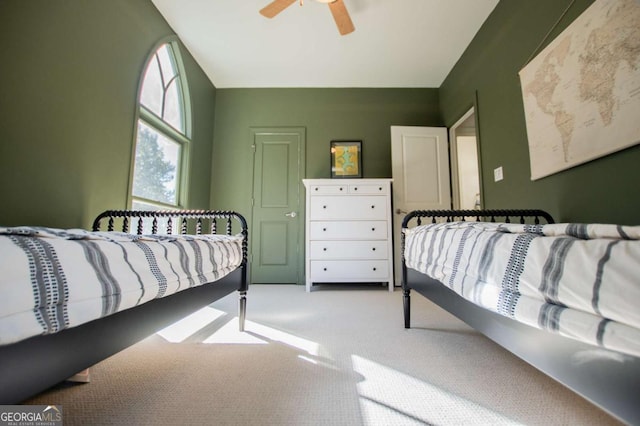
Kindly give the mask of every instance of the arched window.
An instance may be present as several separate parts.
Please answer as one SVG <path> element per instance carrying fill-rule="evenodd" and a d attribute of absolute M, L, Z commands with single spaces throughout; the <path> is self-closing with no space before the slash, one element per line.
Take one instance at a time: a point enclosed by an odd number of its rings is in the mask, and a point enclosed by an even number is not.
<path fill-rule="evenodd" d="M 186 201 L 187 169 L 191 122 L 187 85 L 176 42 L 169 42 L 161 45 L 151 56 L 143 73 L 138 105 L 138 116 L 131 193 L 131 204 L 133 209 L 142 210 L 151 210 L 183 207 Z"/>

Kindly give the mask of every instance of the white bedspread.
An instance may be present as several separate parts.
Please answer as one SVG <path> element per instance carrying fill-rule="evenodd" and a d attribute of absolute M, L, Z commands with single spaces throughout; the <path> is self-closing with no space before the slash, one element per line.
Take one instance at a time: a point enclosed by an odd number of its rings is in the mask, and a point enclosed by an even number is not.
<path fill-rule="evenodd" d="M 242 236 L 210 235 L 147 235 L 139 236 L 117 232 L 95 232 L 36 227 L 0 228 L 0 345 L 16 342 L 32 336 L 53 333 L 142 304 L 153 299 L 167 296 L 182 290 L 218 280 L 238 267 L 242 261 Z"/>
<path fill-rule="evenodd" d="M 407 266 L 440 281 L 468 300 L 490 310 L 533 326 L 617 351 L 640 356 L 640 227 L 594 224 L 589 225 L 577 224 L 522 225 L 475 222 L 453 222 L 419 226 L 405 231 L 405 256 Z"/>

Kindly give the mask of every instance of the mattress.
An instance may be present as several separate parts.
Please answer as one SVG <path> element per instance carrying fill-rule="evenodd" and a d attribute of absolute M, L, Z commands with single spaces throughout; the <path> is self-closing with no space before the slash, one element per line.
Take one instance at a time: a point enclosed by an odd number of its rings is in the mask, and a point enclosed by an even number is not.
<path fill-rule="evenodd" d="M 33 336 L 55 333 L 189 288 L 216 281 L 235 270 L 242 262 L 242 235 L 134 235 L 118 232 L 91 232 L 79 229 L 63 229 L 39 227 L 0 227 L 0 345 L 10 344 Z"/>
<path fill-rule="evenodd" d="M 477 222 L 450 222 L 418 226 L 405 230 L 405 265 L 439 281 L 466 299 L 482 307 L 526 324 L 598 346 L 640 357 L 640 233 L 640 227 L 599 224 L 569 224 L 525 225 Z"/>

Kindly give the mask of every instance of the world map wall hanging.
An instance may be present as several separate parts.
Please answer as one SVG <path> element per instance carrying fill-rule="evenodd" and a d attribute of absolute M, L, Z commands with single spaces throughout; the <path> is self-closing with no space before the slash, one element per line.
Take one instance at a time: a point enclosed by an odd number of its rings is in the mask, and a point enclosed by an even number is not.
<path fill-rule="evenodd" d="M 519 72 L 523 98 L 531 166 L 531 179 L 535 180 L 640 143 L 640 0 L 597 0 L 587 9 L 553 41 Z"/>

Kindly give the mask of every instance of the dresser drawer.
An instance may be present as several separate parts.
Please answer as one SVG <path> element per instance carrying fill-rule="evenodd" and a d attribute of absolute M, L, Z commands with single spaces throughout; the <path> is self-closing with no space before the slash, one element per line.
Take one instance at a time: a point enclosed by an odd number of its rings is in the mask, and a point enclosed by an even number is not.
<path fill-rule="evenodd" d="M 309 190 L 311 196 L 316 195 L 345 195 L 349 194 L 354 195 L 388 195 L 388 185 L 370 184 L 367 183 L 363 184 L 357 183 L 359 184 L 335 184 L 311 185 Z"/>
<path fill-rule="evenodd" d="M 389 273 L 388 262 L 384 260 L 311 260 L 310 265 L 311 279 L 316 282 L 344 282 L 357 280 L 360 281 L 372 281 L 388 279 Z"/>
<path fill-rule="evenodd" d="M 388 194 L 388 185 L 362 184 L 349 184 L 349 193 L 355 195 L 384 195 Z"/>
<path fill-rule="evenodd" d="M 383 196 L 369 196 L 349 197 L 327 196 L 310 197 L 310 220 L 335 219 L 355 219 L 368 220 L 381 219 L 386 220 L 389 213 L 387 205 L 387 197 Z"/>
<path fill-rule="evenodd" d="M 306 255 L 311 259 L 388 259 L 389 257 L 387 241 L 383 240 L 377 241 L 311 241 L 309 251 L 311 251 Z"/>
<path fill-rule="evenodd" d="M 313 196 L 314 195 L 328 195 L 326 194 L 335 195 L 348 194 L 348 185 L 344 184 L 338 185 L 311 185 L 309 189 L 309 195 Z"/>
<path fill-rule="evenodd" d="M 315 221 L 309 223 L 309 240 L 347 240 L 351 239 L 360 240 L 371 240 L 378 239 L 385 240 L 388 238 L 387 231 L 387 221 Z"/>

